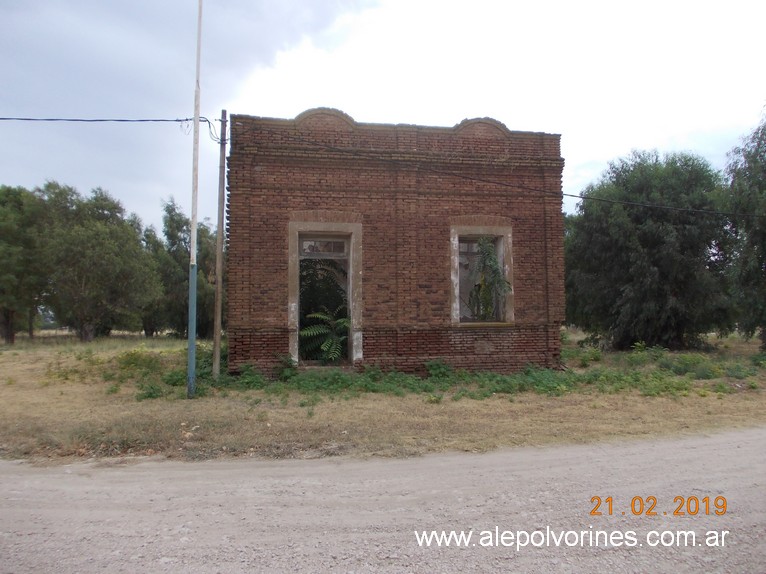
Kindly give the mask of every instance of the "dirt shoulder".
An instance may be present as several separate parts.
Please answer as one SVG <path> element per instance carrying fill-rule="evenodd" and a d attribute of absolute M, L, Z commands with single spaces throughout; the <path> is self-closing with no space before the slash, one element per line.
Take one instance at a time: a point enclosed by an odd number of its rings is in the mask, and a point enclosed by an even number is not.
<path fill-rule="evenodd" d="M 357 459 L 338 457 L 315 460 L 232 459 L 194 463 L 162 460 L 110 459 L 40 468 L 21 462 L 0 461 L 0 572 L 337 572 L 675 572 L 758 572 L 766 560 L 766 426 L 680 438 L 646 439 L 568 446 L 523 447 L 478 454 L 438 454 L 406 459 Z M 422 547 L 416 542 L 415 531 L 474 531 L 469 547 Z M 506 545 L 511 539 L 494 539 L 503 532 L 542 532 L 534 537 L 566 534 L 559 547 Z M 663 533 L 681 531 L 695 531 L 696 546 L 650 547 Z M 673 516 L 676 496 L 701 501 L 696 516 Z M 589 537 L 600 530 L 609 533 L 618 544 L 590 546 Z M 644 503 L 644 516 L 633 516 L 630 505 L 636 496 Z M 591 516 L 594 495 L 602 498 L 602 516 Z M 722 496 L 727 500 L 726 514 L 714 515 Z M 655 516 L 645 516 L 652 497 L 656 498 Z M 606 497 L 612 497 L 613 516 L 607 516 Z M 717 547 L 708 544 L 712 531 L 719 536 Z M 575 536 L 584 542 L 568 546 Z"/>

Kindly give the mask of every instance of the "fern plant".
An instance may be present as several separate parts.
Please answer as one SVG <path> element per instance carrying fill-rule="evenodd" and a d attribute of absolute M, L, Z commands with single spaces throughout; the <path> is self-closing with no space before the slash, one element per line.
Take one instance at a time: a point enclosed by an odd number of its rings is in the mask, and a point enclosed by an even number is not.
<path fill-rule="evenodd" d="M 306 340 L 301 349 L 307 356 L 317 355 L 324 364 L 338 362 L 343 357 L 346 346 L 350 321 L 345 312 L 345 305 L 341 305 L 333 312 L 323 305 L 322 310 L 306 315 L 306 319 L 314 320 L 320 322 L 304 327 L 299 333 L 301 338 Z"/>

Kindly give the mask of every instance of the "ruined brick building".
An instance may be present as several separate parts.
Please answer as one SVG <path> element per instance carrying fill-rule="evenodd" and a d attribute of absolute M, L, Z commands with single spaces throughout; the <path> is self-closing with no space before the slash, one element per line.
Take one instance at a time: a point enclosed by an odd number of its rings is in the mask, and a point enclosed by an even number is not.
<path fill-rule="evenodd" d="M 266 372 L 287 354 L 301 363 L 308 355 L 299 331 L 325 295 L 323 308 L 332 315 L 337 302 L 348 325 L 341 362 L 419 372 L 426 361 L 439 360 L 459 368 L 513 372 L 529 364 L 556 367 L 560 356 L 559 328 L 564 318 L 564 275 L 560 135 L 512 131 L 493 119 L 468 119 L 451 128 L 358 123 L 338 110 L 314 108 L 291 120 L 232 115 L 228 165 L 228 326 L 230 370 L 249 364 Z M 480 257 L 491 257 L 506 287 L 488 291 L 490 275 L 478 268 Z M 312 282 L 329 278 L 334 282 L 326 294 Z"/>

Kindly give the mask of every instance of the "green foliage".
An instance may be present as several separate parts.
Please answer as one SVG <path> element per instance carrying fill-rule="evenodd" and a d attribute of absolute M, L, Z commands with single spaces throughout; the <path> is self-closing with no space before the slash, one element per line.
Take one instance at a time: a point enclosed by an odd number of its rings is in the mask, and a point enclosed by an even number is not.
<path fill-rule="evenodd" d="M 133 372 L 138 372 L 147 374 L 155 372 L 160 369 L 162 364 L 160 356 L 156 353 L 147 351 L 139 348 L 120 354 L 117 358 L 117 365 L 123 370 Z"/>
<path fill-rule="evenodd" d="M 169 371 L 163 375 L 162 382 L 167 385 L 173 387 L 186 387 L 188 378 L 186 371 L 178 369 L 176 370 Z"/>
<path fill-rule="evenodd" d="M 757 367 L 762 368 L 766 368 L 766 353 L 760 353 L 751 357 L 751 362 Z"/>
<path fill-rule="evenodd" d="M 749 377 L 757 375 L 757 369 L 752 366 L 745 365 L 739 362 L 727 364 L 724 368 L 725 374 L 728 377 L 740 380 L 743 380 Z"/>
<path fill-rule="evenodd" d="M 736 258 L 732 271 L 738 310 L 738 327 L 746 336 L 752 336 L 760 329 L 761 347 L 766 352 L 766 115 L 757 127 L 743 140 L 742 145 L 734 148 L 730 153 L 726 172 L 729 184 L 729 194 L 726 199 L 726 208 L 737 215 L 732 217 L 731 226 L 736 238 Z"/>
<path fill-rule="evenodd" d="M 293 360 L 291 356 L 286 354 L 278 356 L 279 362 L 275 370 L 275 375 L 278 380 L 284 382 L 288 381 L 299 372 L 298 369 L 298 364 Z"/>
<path fill-rule="evenodd" d="M 446 379 L 451 378 L 454 374 L 454 369 L 449 365 L 448 365 L 441 360 L 433 360 L 431 361 L 427 361 L 424 365 L 428 374 L 429 378 L 442 379 Z"/>
<path fill-rule="evenodd" d="M 138 383 L 139 392 L 136 395 L 136 400 L 141 401 L 149 399 L 155 399 L 164 397 L 168 394 L 167 390 L 162 385 L 155 381 L 144 382 Z"/>
<path fill-rule="evenodd" d="M 46 300 L 60 322 L 74 329 L 82 341 L 90 341 L 98 334 L 108 334 L 114 328 L 134 329 L 140 325 L 140 308 L 160 290 L 155 268 L 143 250 L 140 234 L 140 223 L 133 217 L 126 217 L 123 207 L 103 190 L 96 189 L 85 199 L 72 188 L 48 182 L 39 192 L 48 205 L 47 252 L 49 289 Z"/>
<path fill-rule="evenodd" d="M 163 242 L 152 229 L 144 233 L 145 249 L 151 256 L 159 271 L 161 291 L 143 310 L 142 319 L 143 327 L 148 336 L 166 328 L 179 337 L 186 337 L 188 326 L 188 302 L 191 222 L 172 198 L 163 205 Z M 204 339 L 212 337 L 214 328 L 215 273 L 216 234 L 203 222 L 199 222 L 197 232 L 197 336 Z"/>
<path fill-rule="evenodd" d="M 40 196 L 21 187 L 0 186 L 0 333 L 7 344 L 14 344 L 15 333 L 26 328 L 31 334 L 33 327 L 33 320 L 42 301 L 42 297 L 46 287 L 48 266 L 46 261 L 45 240 L 44 203 Z"/>
<path fill-rule="evenodd" d="M 311 321 L 306 321 L 307 315 L 327 309 L 336 309 L 347 306 L 346 290 L 341 286 L 347 284 L 347 270 L 344 261 L 329 259 L 308 259 L 300 259 L 299 297 L 300 301 L 300 318 L 301 328 L 311 323 Z"/>
<path fill-rule="evenodd" d="M 701 334 L 714 330 L 725 331 L 733 327 L 733 304 L 728 291 L 727 270 L 730 263 L 732 238 L 725 216 L 684 210 L 715 210 L 719 206 L 721 182 L 718 175 L 704 159 L 690 154 L 670 154 L 661 159 L 656 152 L 635 152 L 630 157 L 612 162 L 600 182 L 585 189 L 577 215 L 567 218 L 565 242 L 567 305 L 567 321 L 604 337 L 617 349 L 628 349 L 637 342 L 673 349 L 687 348 L 699 342 Z M 661 205 L 676 209 L 655 209 L 641 204 Z"/>
<path fill-rule="evenodd" d="M 261 373 L 249 366 L 243 367 L 239 376 L 229 378 L 228 387 L 240 389 L 260 389 L 264 388 L 269 384 L 269 380 Z"/>
<path fill-rule="evenodd" d="M 668 370 L 677 375 L 687 375 L 694 379 L 703 380 L 707 380 L 719 377 L 723 374 L 722 368 L 713 362 L 709 357 L 699 354 L 688 354 L 682 354 L 668 355 L 660 359 L 657 364 L 660 368 Z"/>
<path fill-rule="evenodd" d="M 324 364 L 335 363 L 347 355 L 347 342 L 350 320 L 345 314 L 346 306 L 342 305 L 333 312 L 326 307 L 321 311 L 308 314 L 307 319 L 320 322 L 302 328 L 299 333 L 300 337 L 305 341 L 301 347 L 307 358 L 318 357 Z"/>
<path fill-rule="evenodd" d="M 632 352 L 626 355 L 626 360 L 627 364 L 633 367 L 640 367 L 651 363 L 655 363 L 664 357 L 668 350 L 659 346 L 647 347 L 643 341 L 639 341 L 632 346 Z"/>
<path fill-rule="evenodd" d="M 469 295 L 468 305 L 471 311 L 472 318 L 477 321 L 498 320 L 503 298 L 511 289 L 510 283 L 506 280 L 505 275 L 498 259 L 494 239 L 487 236 L 479 238 L 477 245 L 478 252 L 477 269 L 477 277 L 475 286 Z"/>

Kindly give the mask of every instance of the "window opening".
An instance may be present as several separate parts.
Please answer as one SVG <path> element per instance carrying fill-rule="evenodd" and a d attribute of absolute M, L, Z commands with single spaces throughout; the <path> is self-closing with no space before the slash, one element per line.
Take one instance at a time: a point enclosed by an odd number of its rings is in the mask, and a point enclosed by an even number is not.
<path fill-rule="evenodd" d="M 320 361 L 324 364 L 336 363 L 349 359 L 349 331 L 350 321 L 348 313 L 349 268 L 348 247 L 348 238 L 324 237 L 310 237 L 300 236 L 299 241 L 299 358 L 305 361 Z"/>
<path fill-rule="evenodd" d="M 459 281 L 458 286 L 458 293 L 460 304 L 460 322 L 500 322 L 505 320 L 505 304 L 506 296 L 511 290 L 511 284 L 507 281 L 503 268 L 503 259 L 502 238 L 486 236 L 480 237 L 459 237 L 458 262 Z"/>

